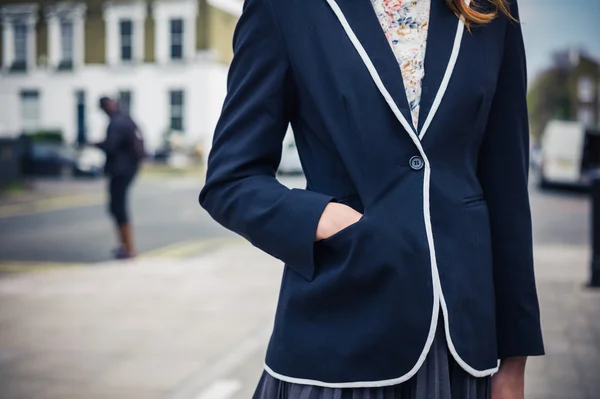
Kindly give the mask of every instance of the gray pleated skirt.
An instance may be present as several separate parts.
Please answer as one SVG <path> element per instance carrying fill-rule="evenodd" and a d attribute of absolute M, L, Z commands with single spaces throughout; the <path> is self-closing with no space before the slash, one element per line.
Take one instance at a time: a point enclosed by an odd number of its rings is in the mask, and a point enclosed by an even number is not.
<path fill-rule="evenodd" d="M 443 328 L 440 324 L 430 351 L 423 365 L 414 377 L 401 384 L 393 386 L 372 388 L 327 388 L 296 384 L 281 381 L 264 372 L 261 378 L 253 399 L 491 399 L 491 377 L 476 378 L 467 373 L 457 364 L 449 353 Z"/>

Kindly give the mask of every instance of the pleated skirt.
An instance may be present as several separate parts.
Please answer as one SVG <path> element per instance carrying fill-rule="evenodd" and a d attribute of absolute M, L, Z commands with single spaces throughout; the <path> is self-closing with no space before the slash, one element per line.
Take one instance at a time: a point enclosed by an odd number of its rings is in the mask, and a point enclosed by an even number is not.
<path fill-rule="evenodd" d="M 455 362 L 448 349 L 443 328 L 440 324 L 437 330 L 436 336 L 425 362 L 415 376 L 403 383 L 393 386 L 370 388 L 328 388 L 290 383 L 279 380 L 264 371 L 253 398 L 254 399 L 491 399 L 491 377 L 476 378 L 467 373 Z"/>

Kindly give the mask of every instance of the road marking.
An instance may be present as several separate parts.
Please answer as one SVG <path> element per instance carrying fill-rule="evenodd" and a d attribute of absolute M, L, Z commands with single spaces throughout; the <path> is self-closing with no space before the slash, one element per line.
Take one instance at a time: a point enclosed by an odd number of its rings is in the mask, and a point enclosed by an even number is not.
<path fill-rule="evenodd" d="M 142 258 L 184 258 L 203 253 L 209 250 L 215 249 L 221 246 L 237 242 L 243 240 L 239 237 L 221 237 L 219 238 L 214 238 L 194 239 L 176 243 L 147 252 L 139 256 Z"/>
<path fill-rule="evenodd" d="M 241 343 L 239 346 L 212 365 L 209 370 L 202 369 L 197 372 L 176 391 L 166 399 L 198 399 L 198 392 L 205 394 L 208 390 L 202 392 L 203 387 L 208 387 L 216 381 L 222 380 L 226 376 L 230 374 L 240 367 L 255 354 L 263 349 L 272 331 L 272 325 L 268 328 L 260 330 Z M 210 399 L 216 399 L 211 397 Z"/>
<path fill-rule="evenodd" d="M 239 381 L 233 380 L 221 380 L 214 383 L 207 389 L 195 399 L 228 399 L 232 397 L 237 391 L 239 391 L 242 385 Z"/>
<path fill-rule="evenodd" d="M 43 199 L 28 202 L 4 205 L 0 205 L 0 219 L 5 218 L 30 215 L 35 214 L 67 209 L 98 205 L 105 202 L 105 195 L 95 193 L 93 194 L 83 194 L 59 197 Z"/>
<path fill-rule="evenodd" d="M 230 237 L 199 239 L 191 240 L 177 243 L 153 250 L 139 255 L 136 259 L 163 258 L 179 259 L 199 256 L 208 251 L 230 244 L 244 241 L 241 237 Z M 46 262 L 22 261 L 0 260 L 0 273 L 26 273 L 50 271 L 66 268 L 81 267 L 88 265 L 106 265 L 115 261 L 95 262 Z"/>
<path fill-rule="evenodd" d="M 0 273 L 29 273 L 38 272 L 51 271 L 64 268 L 71 268 L 80 266 L 84 265 L 80 263 L 72 263 L 64 262 L 66 263 L 50 262 L 39 262 L 17 261 L 0 261 Z"/>

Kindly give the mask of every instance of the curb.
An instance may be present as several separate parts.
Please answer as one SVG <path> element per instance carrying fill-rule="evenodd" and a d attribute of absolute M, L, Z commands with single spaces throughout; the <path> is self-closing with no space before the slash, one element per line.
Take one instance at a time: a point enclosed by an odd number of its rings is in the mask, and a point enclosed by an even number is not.
<path fill-rule="evenodd" d="M 60 262 L 5 261 L 0 260 L 0 274 L 17 274 L 49 272 L 67 269 L 79 269 L 112 266 L 118 264 L 122 266 L 131 265 L 143 266 L 144 262 L 156 259 L 167 259 L 188 260 L 202 257 L 212 252 L 227 246 L 243 243 L 244 239 L 237 237 L 224 237 L 220 238 L 214 238 L 190 240 L 169 245 L 141 254 L 133 260 L 112 260 L 94 263 Z"/>

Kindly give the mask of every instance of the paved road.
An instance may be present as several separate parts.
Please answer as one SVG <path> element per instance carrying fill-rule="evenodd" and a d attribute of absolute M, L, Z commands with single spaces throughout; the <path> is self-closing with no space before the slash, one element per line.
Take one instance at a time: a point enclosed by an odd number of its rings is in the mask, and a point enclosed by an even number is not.
<path fill-rule="evenodd" d="M 89 263 L 109 260 L 114 246 L 113 229 L 106 212 L 104 182 L 99 181 L 95 183 L 83 182 L 85 192 L 77 194 L 73 183 L 55 182 L 67 186 L 68 193 L 51 203 L 52 206 L 42 206 L 41 212 L 25 213 L 19 208 L 11 207 L 17 215 L 12 217 L 9 211 L 0 220 L 0 261 L 59 262 Z M 185 250 L 191 254 L 195 245 L 200 247 L 203 240 L 218 237 L 232 237 L 229 233 L 213 222 L 198 204 L 197 197 L 202 184 L 194 179 L 185 178 L 142 179 L 133 186 L 131 202 L 138 248 L 141 253 L 156 252 L 166 253 Z"/>
<path fill-rule="evenodd" d="M 46 202 L 34 209 L 33 213 L 27 208 L 0 207 L 0 261 L 70 263 L 86 263 L 110 260 L 110 250 L 114 246 L 113 229 L 105 210 L 103 181 L 93 182 L 56 182 L 54 190 L 60 194 L 60 186 L 64 184 L 67 194 L 54 201 Z M 197 196 L 202 183 L 196 179 L 184 178 L 163 178 L 159 179 L 144 179 L 137 182 L 132 191 L 132 209 L 139 252 L 152 256 L 192 256 L 202 251 L 211 240 L 217 238 L 230 238 L 234 236 L 214 223 L 198 204 Z M 544 244 L 584 244 L 588 242 L 588 213 L 587 197 L 581 193 L 565 192 L 540 192 L 532 187 L 532 206 L 534 217 L 536 242 Z M 303 186 L 302 178 L 284 178 L 284 183 L 290 186 Z"/>

